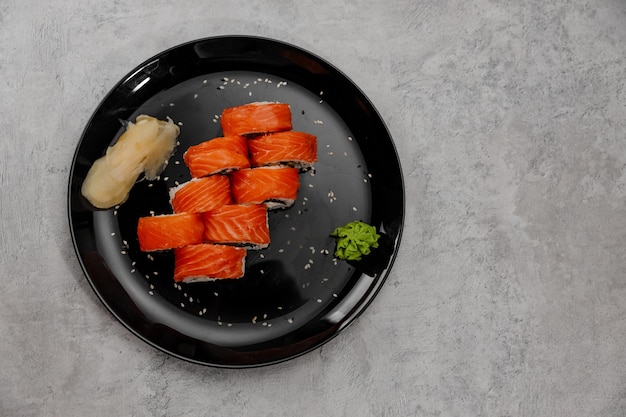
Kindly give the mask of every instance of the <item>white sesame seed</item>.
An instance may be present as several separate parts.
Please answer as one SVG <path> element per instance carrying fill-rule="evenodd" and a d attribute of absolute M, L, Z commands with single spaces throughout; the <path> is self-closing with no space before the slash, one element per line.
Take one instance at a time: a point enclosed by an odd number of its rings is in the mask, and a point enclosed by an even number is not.
<path fill-rule="evenodd" d="M 113 232 L 112 231 L 111 236 L 115 236 L 116 234 L 117 233 Z"/>
<path fill-rule="evenodd" d="M 332 294 L 334 298 L 337 298 L 339 296 L 335 293 Z"/>
<path fill-rule="evenodd" d="M 174 107 L 175 105 L 175 103 L 169 103 L 170 108 L 171 107 Z"/>
<path fill-rule="evenodd" d="M 219 296 L 218 292 L 214 292 L 214 296 Z"/>
<path fill-rule="evenodd" d="M 175 160 L 174 164 L 175 162 L 175 165 L 179 165 L 180 163 L 180 161 L 179 160 Z"/>
<path fill-rule="evenodd" d="M 153 291 L 149 291 L 148 294 L 152 296 L 154 295 Z"/>
<path fill-rule="evenodd" d="M 208 83 L 208 80 L 206 79 L 204 80 L 203 81 L 204 84 Z"/>
<path fill-rule="evenodd" d="M 257 320 L 257 316 L 254 316 L 252 319 L 252 323 L 255 324 L 256 324 Z"/>
<path fill-rule="evenodd" d="M 314 188 L 314 185 L 312 184 L 308 184 L 309 189 L 310 188 Z"/>
<path fill-rule="evenodd" d="M 127 253 L 127 251 L 123 250 L 122 250 L 119 252 L 123 255 L 126 255 Z"/>
<path fill-rule="evenodd" d="M 263 326 L 267 327 L 268 325 L 268 323 L 267 322 L 263 322 L 262 324 L 261 322 L 262 326 Z"/>
<path fill-rule="evenodd" d="M 278 250 L 279 253 L 283 253 L 284 252 L 284 248 L 283 250 L 282 248 Z"/>
<path fill-rule="evenodd" d="M 149 183 L 148 186 L 148 188 L 152 188 L 154 184 L 153 183 Z"/>
<path fill-rule="evenodd" d="M 356 207 L 352 207 L 352 210 L 356 212 L 357 210 L 357 208 Z"/>
<path fill-rule="evenodd" d="M 259 257 L 262 259 L 266 258 L 265 257 L 265 255 L 263 254 L 259 254 Z"/>
<path fill-rule="evenodd" d="M 164 181 L 168 181 L 169 179 L 169 177 L 167 176 L 163 178 Z"/>
<path fill-rule="evenodd" d="M 293 323 L 294 321 L 293 317 L 291 317 L 287 319 L 288 323 Z"/>
<path fill-rule="evenodd" d="M 134 269 L 133 267 L 130 271 L 130 273 L 135 273 L 136 271 L 135 267 Z"/>
<path fill-rule="evenodd" d="M 181 302 L 180 305 L 180 306 L 184 308 L 185 306 L 185 304 Z"/>
<path fill-rule="evenodd" d="M 252 92 L 249 92 L 249 96 L 252 96 Z"/>
<path fill-rule="evenodd" d="M 198 94 L 194 94 L 193 98 L 196 99 L 198 96 Z"/>
<path fill-rule="evenodd" d="M 317 301 L 318 303 L 322 303 L 323 300 L 318 298 Z"/>
<path fill-rule="evenodd" d="M 228 323 L 227 325 L 228 327 L 232 327 L 234 325 L 232 323 Z"/>

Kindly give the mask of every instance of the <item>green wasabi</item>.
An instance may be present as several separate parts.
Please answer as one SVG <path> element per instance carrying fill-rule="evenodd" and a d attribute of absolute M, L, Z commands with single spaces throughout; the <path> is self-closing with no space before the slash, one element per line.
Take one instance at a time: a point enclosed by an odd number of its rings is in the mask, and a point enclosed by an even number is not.
<path fill-rule="evenodd" d="M 340 259 L 357 261 L 361 259 L 363 255 L 367 255 L 371 252 L 371 248 L 377 248 L 380 235 L 376 233 L 376 228 L 361 221 L 352 221 L 344 226 L 336 228 L 330 235 L 336 238 L 337 242 L 335 256 Z"/>

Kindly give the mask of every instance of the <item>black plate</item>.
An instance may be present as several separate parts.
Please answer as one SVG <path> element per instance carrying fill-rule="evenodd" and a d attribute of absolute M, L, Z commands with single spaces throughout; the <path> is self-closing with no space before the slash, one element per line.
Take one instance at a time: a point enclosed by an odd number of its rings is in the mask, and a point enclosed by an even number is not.
<path fill-rule="evenodd" d="M 404 187 L 398 157 L 388 130 L 368 98 L 344 75 L 323 59 L 292 45 L 261 38 L 234 36 L 203 39 L 174 47 L 141 64 L 116 85 L 99 106 L 86 126 L 75 154 L 69 181 L 69 220 L 76 253 L 87 278 L 99 298 L 120 322 L 149 344 L 179 358 L 201 364 L 225 367 L 250 367 L 275 363 L 306 353 L 331 339 L 348 325 L 368 306 L 386 279 L 398 249 L 404 218 Z M 190 178 L 181 156 L 189 146 L 222 134 L 218 118 L 224 108 L 255 101 L 281 101 L 291 105 L 294 129 L 317 135 L 319 160 L 314 171 L 302 173 L 298 199 L 292 208 L 270 212 L 271 247 L 247 253 L 245 278 L 235 281 L 183 284 L 172 283 L 173 257 L 171 252 L 150 255 L 139 251 L 136 233 L 138 217 L 170 212 L 167 189 Z M 132 120 L 141 113 L 161 118 L 170 117 L 181 126 L 180 145 L 160 180 L 137 182 L 127 202 L 111 210 L 94 210 L 82 197 L 79 189 L 91 165 L 123 131 L 121 121 Z M 380 247 L 362 262 L 350 263 L 333 258 L 335 242 L 329 235 L 333 229 L 355 219 L 375 225 L 382 234 Z"/>

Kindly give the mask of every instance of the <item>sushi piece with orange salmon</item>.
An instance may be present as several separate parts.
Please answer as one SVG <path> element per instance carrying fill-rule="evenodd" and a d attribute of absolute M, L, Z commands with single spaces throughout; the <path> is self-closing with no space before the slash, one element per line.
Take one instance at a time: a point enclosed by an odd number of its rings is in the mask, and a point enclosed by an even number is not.
<path fill-rule="evenodd" d="M 231 188 L 234 201 L 238 204 L 264 204 L 270 209 L 290 207 L 296 201 L 299 188 L 299 171 L 297 168 L 278 166 L 271 166 L 269 167 L 260 167 L 240 170 L 231 172 L 229 175 L 231 179 Z"/>
<path fill-rule="evenodd" d="M 317 136 L 305 132 L 291 131 L 284 131 L 257 136 L 248 140 L 248 146 L 251 158 L 252 166 L 259 166 L 284 164 L 302 169 L 309 169 L 317 160 Z"/>
<path fill-rule="evenodd" d="M 169 214 L 144 217 L 140 217 L 138 221 L 137 233 L 140 249 L 145 252 L 159 251 L 172 249 L 188 245 L 203 243 L 204 222 L 201 214 L 187 213 L 181 213 L 179 214 Z"/>
<path fill-rule="evenodd" d="M 233 246 L 208 244 L 204 243 L 202 244 L 192 245 L 174 249 L 174 271 L 173 278 L 175 282 L 183 282 L 187 283 L 196 282 L 202 282 L 223 279 L 237 279 L 243 277 L 245 272 L 245 258 L 247 252 L 245 248 Z"/>
<path fill-rule="evenodd" d="M 248 157 L 248 152 L 247 139 L 242 136 L 227 136 L 214 138 L 196 145 L 189 147 L 182 157 L 189 170 L 193 178 L 202 177 L 219 173 L 226 173 L 233 170 L 241 169 L 250 167 L 250 161 Z"/>
<path fill-rule="evenodd" d="M 246 247 L 253 249 L 259 249 L 267 247 L 270 242 L 270 237 L 268 220 L 267 207 L 263 204 L 254 204 L 252 205 L 227 205 L 210 212 L 203 213 L 204 231 L 203 240 L 208 243 L 231 244 Z"/>
<path fill-rule="evenodd" d="M 232 203 L 229 176 L 219 174 L 201 178 L 194 178 L 171 189 L 170 190 L 170 200 L 174 213 L 200 213 L 213 210 L 222 206 Z"/>
<path fill-rule="evenodd" d="M 292 130 L 291 110 L 289 105 L 284 103 L 266 102 L 256 102 L 239 106 L 224 109 L 221 115 L 220 121 L 224 136 L 237 135 L 245 135 Z"/>

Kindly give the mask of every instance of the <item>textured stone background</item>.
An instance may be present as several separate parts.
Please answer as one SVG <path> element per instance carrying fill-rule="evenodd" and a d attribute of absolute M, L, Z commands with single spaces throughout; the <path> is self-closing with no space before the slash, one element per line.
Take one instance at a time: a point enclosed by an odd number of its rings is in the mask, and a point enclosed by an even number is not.
<path fill-rule="evenodd" d="M 53 1 L 0 0 L 0 217 L 3 223 L 0 233 L 0 416 L 626 416 L 626 1 L 500 0 L 303 1 Z M 400 152 L 407 192 L 405 236 L 393 271 L 379 296 L 357 322 L 325 346 L 296 360 L 270 367 L 240 371 L 199 367 L 164 355 L 130 334 L 100 303 L 83 276 L 71 246 L 66 213 L 67 183 L 72 156 L 85 123 L 106 92 L 135 65 L 166 48 L 197 38 L 225 34 L 261 35 L 294 43 L 329 60 L 351 77 L 370 97 L 386 121 Z"/>

